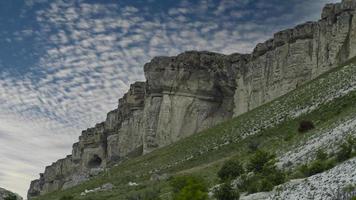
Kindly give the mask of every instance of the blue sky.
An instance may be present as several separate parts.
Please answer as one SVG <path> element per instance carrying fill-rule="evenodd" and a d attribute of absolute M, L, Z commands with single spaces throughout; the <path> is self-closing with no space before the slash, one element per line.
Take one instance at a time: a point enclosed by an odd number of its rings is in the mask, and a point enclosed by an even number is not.
<path fill-rule="evenodd" d="M 105 119 L 106 113 L 116 107 L 118 98 L 127 90 L 129 84 L 138 80 L 144 80 L 142 64 L 159 55 L 174 55 L 187 50 L 209 50 L 228 54 L 237 52 L 250 53 L 255 45 L 271 37 L 274 32 L 307 21 L 318 19 L 323 5 L 328 2 L 337 2 L 337 0 L 199 0 L 192 1 L 162 0 L 16 0 L 0 0 L 0 161 L 0 187 L 4 187 L 24 195 L 31 179 L 37 178 L 46 165 L 70 153 L 72 144 L 76 141 L 81 131 Z"/>

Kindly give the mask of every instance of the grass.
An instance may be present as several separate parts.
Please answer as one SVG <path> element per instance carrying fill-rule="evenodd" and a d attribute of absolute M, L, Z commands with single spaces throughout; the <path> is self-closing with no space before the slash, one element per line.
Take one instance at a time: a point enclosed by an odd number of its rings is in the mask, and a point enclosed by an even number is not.
<path fill-rule="evenodd" d="M 347 94 L 342 92 L 347 90 L 356 83 L 356 66 L 348 63 L 300 87 L 288 94 L 224 123 L 143 156 L 128 160 L 89 181 L 68 190 L 55 192 L 38 197 L 36 200 L 59 200 L 62 196 L 71 195 L 76 199 L 115 200 L 125 200 L 127 194 L 153 187 L 160 187 L 161 199 L 169 199 L 171 190 L 167 181 L 156 182 L 150 181 L 151 173 L 166 173 L 172 176 L 179 174 L 191 174 L 201 176 L 211 187 L 219 182 L 217 172 L 226 160 L 232 158 L 238 158 L 242 163 L 247 161 L 254 151 L 252 143 L 257 144 L 260 149 L 281 154 L 308 140 L 312 136 L 332 128 L 347 119 L 356 117 L 356 91 Z M 92 193 L 86 196 L 79 196 L 86 189 L 92 189 L 109 182 L 116 186 L 112 191 Z M 312 121 L 316 128 L 302 134 L 298 132 L 299 122 L 303 120 Z M 129 181 L 139 183 L 139 186 L 128 186 Z"/>

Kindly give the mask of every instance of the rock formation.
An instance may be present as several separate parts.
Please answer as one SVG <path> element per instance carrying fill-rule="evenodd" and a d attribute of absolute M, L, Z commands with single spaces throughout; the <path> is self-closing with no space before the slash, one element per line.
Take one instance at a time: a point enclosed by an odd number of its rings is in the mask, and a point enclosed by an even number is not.
<path fill-rule="evenodd" d="M 109 166 L 128 158 L 138 156 L 167 145 L 231 118 L 237 116 L 283 95 L 310 80 L 318 76 L 350 58 L 356 56 L 356 1 L 350 0 L 343 0 L 342 3 L 326 5 L 322 13 L 322 18 L 317 22 L 310 22 L 276 33 L 273 38 L 262 44 L 258 44 L 252 53 L 247 55 L 239 54 L 225 55 L 208 52 L 186 52 L 174 57 L 159 57 L 155 58 L 144 66 L 146 82 L 137 82 L 131 85 L 129 90 L 119 101 L 118 108 L 108 113 L 105 121 L 82 132 L 78 142 L 73 145 L 72 155 L 58 161 L 47 167 L 39 179 L 32 182 L 28 194 L 28 198 L 54 191 L 71 187 L 89 178 Z"/>

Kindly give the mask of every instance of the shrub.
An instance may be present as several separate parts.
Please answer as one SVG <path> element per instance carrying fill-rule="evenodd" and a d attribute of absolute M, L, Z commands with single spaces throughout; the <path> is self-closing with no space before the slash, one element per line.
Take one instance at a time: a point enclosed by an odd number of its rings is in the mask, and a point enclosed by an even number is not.
<path fill-rule="evenodd" d="M 356 137 L 351 137 L 351 136 L 347 139 L 347 143 L 352 147 L 353 151 L 356 151 Z"/>
<path fill-rule="evenodd" d="M 256 173 L 252 175 L 248 176 L 245 175 L 241 176 L 242 183 L 240 188 L 242 191 L 246 191 L 250 194 L 258 192 L 265 192 L 273 190 L 274 186 L 284 183 L 286 179 L 285 173 L 277 168 L 275 165 L 266 165 L 260 173 Z"/>
<path fill-rule="evenodd" d="M 347 142 L 343 143 L 340 147 L 340 150 L 337 152 L 336 157 L 339 162 L 341 162 L 346 160 L 350 158 L 352 154 L 352 146 L 348 143 Z"/>
<path fill-rule="evenodd" d="M 251 194 L 252 193 L 267 191 L 271 191 L 275 186 L 284 183 L 286 178 L 285 173 L 277 168 L 275 165 L 276 160 L 274 155 L 264 151 L 258 150 L 251 158 L 247 168 L 254 173 L 247 175 L 240 176 L 243 183 L 241 188 Z"/>
<path fill-rule="evenodd" d="M 258 141 L 254 140 L 248 143 L 248 148 L 250 152 L 254 152 L 258 150 L 259 146 L 260 145 Z"/>
<path fill-rule="evenodd" d="M 272 166 L 272 167 L 264 172 L 264 177 L 274 186 L 284 183 L 286 179 L 285 173 L 282 171 L 278 169 L 274 166 Z M 266 190 L 269 191 L 271 190 Z"/>
<path fill-rule="evenodd" d="M 336 159 L 330 159 L 325 161 L 325 166 L 326 170 L 329 169 L 333 168 L 336 164 L 336 162 L 337 164 Z"/>
<path fill-rule="evenodd" d="M 128 200 L 160 200 L 160 190 L 159 188 L 151 187 L 140 191 L 136 191 L 129 194 L 126 198 Z"/>
<path fill-rule="evenodd" d="M 62 200 L 74 200 L 74 197 L 70 195 L 66 195 L 64 196 L 63 196 L 59 199 Z"/>
<path fill-rule="evenodd" d="M 334 167 L 336 163 L 336 160 L 331 158 L 328 159 L 328 156 L 326 156 L 321 153 L 320 152 L 318 156 L 317 154 L 317 159 L 312 162 L 308 164 L 304 164 L 299 167 L 297 171 L 304 176 L 301 177 L 308 177 L 325 171 Z M 297 177 L 300 178 L 301 176 Z"/>
<path fill-rule="evenodd" d="M 246 183 L 246 190 L 248 193 L 249 194 L 257 193 L 258 192 L 260 187 L 259 186 L 259 182 L 257 181 L 250 181 Z"/>
<path fill-rule="evenodd" d="M 314 124 L 313 123 L 313 122 L 306 120 L 304 120 L 300 122 L 299 125 L 298 132 L 303 133 L 307 132 L 315 128 Z"/>
<path fill-rule="evenodd" d="M 214 191 L 214 197 L 218 200 L 239 200 L 240 196 L 239 192 L 236 190 L 235 190 L 232 188 L 230 183 L 225 183 L 221 185 L 220 186 L 220 187 Z"/>
<path fill-rule="evenodd" d="M 317 151 L 316 158 L 319 160 L 326 160 L 328 156 L 328 154 L 324 151 L 320 149 Z"/>
<path fill-rule="evenodd" d="M 274 188 L 272 183 L 268 181 L 268 179 L 260 175 L 255 175 L 250 177 L 243 183 L 244 185 L 244 189 L 249 193 L 247 194 L 251 194 L 263 191 L 268 191 Z"/>
<path fill-rule="evenodd" d="M 243 167 L 240 163 L 239 161 L 235 160 L 230 160 L 226 162 L 225 162 L 222 167 L 218 172 L 218 175 L 220 179 L 224 181 L 235 178 L 239 176 L 244 173 L 244 171 Z"/>
<path fill-rule="evenodd" d="M 317 160 L 313 162 L 312 162 L 310 166 L 308 168 L 308 176 L 311 176 L 322 172 L 326 170 L 325 163 L 321 162 L 323 161 Z"/>
<path fill-rule="evenodd" d="M 308 177 L 309 175 L 309 169 L 307 164 L 304 164 L 300 166 L 298 170 L 299 171 L 300 171 L 303 176 L 304 177 Z"/>
<path fill-rule="evenodd" d="M 258 191 L 261 192 L 265 192 L 272 191 L 274 186 L 274 185 L 271 181 L 266 178 L 265 178 L 261 180 L 260 179 Z"/>
<path fill-rule="evenodd" d="M 17 200 L 17 196 L 13 194 L 9 194 L 8 196 L 3 199 L 5 200 Z"/>
<path fill-rule="evenodd" d="M 251 171 L 257 172 L 261 172 L 264 166 L 269 162 L 272 162 L 269 164 L 274 164 L 273 160 L 275 157 L 275 156 L 267 152 L 259 150 L 257 150 L 255 154 L 252 156 L 248 165 L 248 169 Z"/>
<path fill-rule="evenodd" d="M 173 199 L 176 200 L 193 200 L 191 199 L 198 200 L 204 200 L 208 199 L 208 190 L 206 185 L 202 179 L 196 177 L 190 176 L 180 176 L 182 177 L 177 177 L 172 179 L 171 181 L 171 185 L 173 189 Z"/>

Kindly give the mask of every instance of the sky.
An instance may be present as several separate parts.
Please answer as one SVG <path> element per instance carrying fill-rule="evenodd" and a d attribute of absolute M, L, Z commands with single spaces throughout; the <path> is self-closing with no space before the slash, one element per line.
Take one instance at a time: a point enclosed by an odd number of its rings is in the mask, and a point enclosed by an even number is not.
<path fill-rule="evenodd" d="M 46 166 L 70 153 L 72 144 L 77 141 L 82 130 L 105 120 L 107 112 L 117 107 L 118 100 L 128 88 L 129 84 L 139 80 L 144 80 L 143 65 L 154 57 L 162 55 L 175 55 L 186 50 L 208 50 L 227 54 L 251 52 L 256 44 L 272 37 L 274 32 L 308 21 L 318 20 L 324 3 L 339 2 L 336 0 L 170 0 L 0 0 L 0 187 L 6 188 L 25 196 L 31 180 L 37 179 Z"/>

